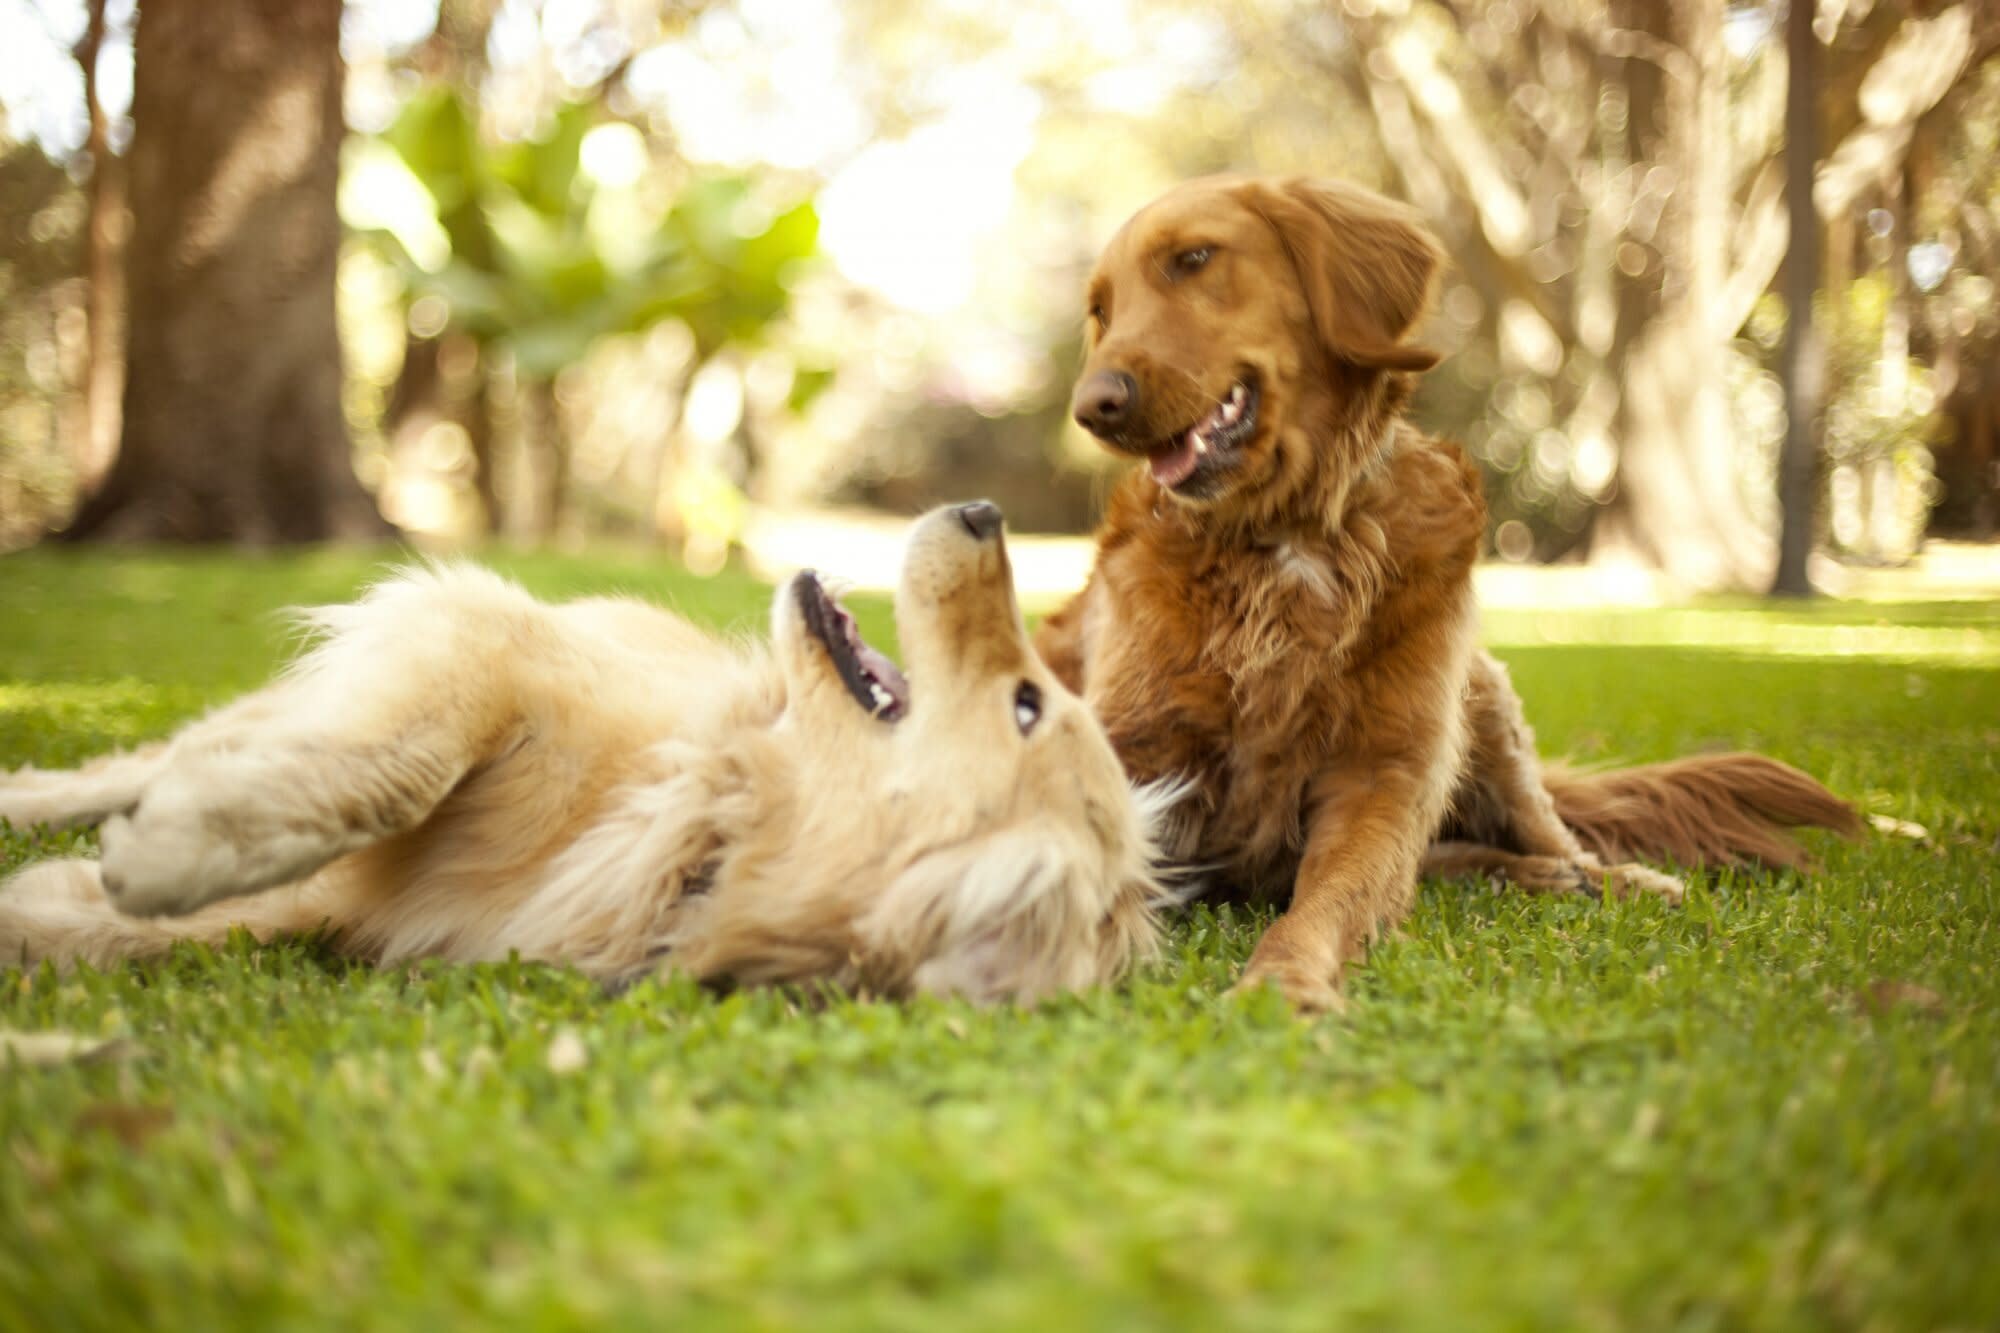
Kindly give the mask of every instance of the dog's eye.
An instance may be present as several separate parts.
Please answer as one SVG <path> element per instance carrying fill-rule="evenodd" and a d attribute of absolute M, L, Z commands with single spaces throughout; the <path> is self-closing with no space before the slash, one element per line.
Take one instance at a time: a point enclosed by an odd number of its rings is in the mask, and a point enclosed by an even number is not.
<path fill-rule="evenodd" d="M 1087 313 L 1088 320 L 1101 328 L 1108 323 L 1102 305 L 1092 305 Z"/>
<path fill-rule="evenodd" d="M 1212 247 L 1202 246 L 1179 253 L 1174 260 L 1174 265 L 1179 275 L 1184 276 L 1198 272 L 1209 262 L 1213 253 Z"/>
<path fill-rule="evenodd" d="M 1040 719 L 1042 710 L 1042 694 L 1038 686 L 1031 681 L 1023 680 L 1017 689 L 1014 699 L 1014 717 L 1019 729 L 1025 737 Z"/>

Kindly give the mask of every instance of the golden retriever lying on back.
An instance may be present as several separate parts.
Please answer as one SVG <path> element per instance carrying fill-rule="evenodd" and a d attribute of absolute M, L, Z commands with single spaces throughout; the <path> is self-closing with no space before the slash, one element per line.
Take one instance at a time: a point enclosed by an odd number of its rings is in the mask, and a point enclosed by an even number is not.
<path fill-rule="evenodd" d="M 713 983 L 827 982 L 877 993 L 954 992 L 982 1000 L 1028 998 L 1109 980 L 1152 946 L 1155 885 L 1147 820 L 1098 724 L 1032 653 L 1014 599 L 998 509 L 984 502 L 931 513 L 915 527 L 897 599 L 898 624 L 916 688 L 858 636 L 852 618 L 805 572 L 777 594 L 771 649 L 728 649 L 676 617 L 634 601 L 595 599 L 555 608 L 476 568 L 405 573 L 354 604 L 311 614 L 325 640 L 275 684 L 153 746 L 69 772 L 0 774 L 0 815 L 15 825 L 102 822 L 102 859 L 31 865 L 0 892 L 0 962 L 111 960 L 160 953 L 178 938 L 217 940 L 238 924 L 260 937 L 323 928 L 337 949 L 367 959 L 549 959 L 610 980 L 671 966 Z"/>
<path fill-rule="evenodd" d="M 1036 645 L 1058 674 L 1093 705 L 1135 779 L 1184 779 L 1171 850 L 1253 892 L 1290 893 L 1290 906 L 1256 947 L 1244 984 L 1272 981 L 1301 1009 L 1332 1006 L 1343 964 L 1409 908 L 1418 873 L 1493 872 L 1530 891 L 1682 894 L 1679 882 L 1632 860 L 1668 856 L 1686 865 L 1754 859 L 1790 864 L 1800 855 L 1782 829 L 1804 823 L 1854 831 L 1855 814 L 1806 775 L 1758 755 L 1715 756 L 1603 775 L 1545 774 L 1503 666 L 1479 649 L 1471 573 L 1484 536 L 1479 474 L 1455 446 L 1424 436 L 1401 418 L 1413 378 L 1437 359 L 1406 339 L 1426 306 L 1442 252 L 1408 212 L 1356 186 L 1295 180 L 1208 179 L 1180 186 L 1135 215 L 1110 242 L 1089 283 L 1088 361 L 1072 402 L 1077 420 L 1113 448 L 1140 460 L 1109 501 L 1087 590 L 1040 629 Z"/>

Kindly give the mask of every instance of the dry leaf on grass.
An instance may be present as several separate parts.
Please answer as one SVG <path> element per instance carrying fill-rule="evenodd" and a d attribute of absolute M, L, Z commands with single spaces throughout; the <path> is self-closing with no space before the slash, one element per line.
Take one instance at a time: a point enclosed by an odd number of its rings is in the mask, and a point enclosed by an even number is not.
<path fill-rule="evenodd" d="M 1861 989 L 1860 1000 L 1871 1013 L 1883 1014 L 1900 1005 L 1928 1015 L 1942 1014 L 1947 1009 L 1944 997 L 1936 991 L 1916 983 L 1891 979 L 1877 979 Z"/>
<path fill-rule="evenodd" d="M 558 1032 L 550 1043 L 545 1057 L 548 1069 L 554 1074 L 563 1075 L 575 1072 L 585 1067 L 589 1058 L 587 1049 L 580 1035 L 573 1029 L 565 1028 Z"/>
<path fill-rule="evenodd" d="M 11 1064 L 27 1067 L 51 1066 L 69 1063 L 91 1063 L 126 1058 L 135 1052 L 132 1044 L 121 1038 L 94 1038 L 62 1032 L 18 1032 L 0 1031 L 0 1066 Z"/>
<path fill-rule="evenodd" d="M 86 1107 L 75 1117 L 74 1128 L 78 1134 L 95 1130 L 113 1134 L 128 1148 L 141 1148 L 148 1139 L 172 1125 L 176 1115 L 170 1107 L 150 1104 L 103 1102 Z"/>

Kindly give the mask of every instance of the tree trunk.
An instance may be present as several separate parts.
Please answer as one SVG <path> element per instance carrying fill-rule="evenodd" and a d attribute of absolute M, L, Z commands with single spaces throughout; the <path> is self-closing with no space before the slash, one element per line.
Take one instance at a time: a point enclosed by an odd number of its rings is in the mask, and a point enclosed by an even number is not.
<path fill-rule="evenodd" d="M 551 378 L 529 376 L 521 380 L 520 442 L 524 484 L 523 509 L 518 536 L 536 545 L 548 544 L 557 534 L 563 517 L 568 492 L 567 455 L 560 408 Z"/>
<path fill-rule="evenodd" d="M 1666 182 L 1656 221 L 1647 227 L 1650 205 L 1638 198 L 1621 268 L 1618 333 L 1613 346 L 1624 391 L 1615 431 L 1619 444 L 1617 491 L 1594 525 L 1591 558 L 1629 559 L 1665 570 L 1679 581 L 1697 587 L 1761 586 L 1770 575 L 1769 532 L 1744 500 L 1736 437 L 1726 386 L 1726 342 L 1735 330 L 1714 327 L 1728 268 L 1727 61 L 1721 38 L 1723 0 L 1625 0 L 1613 10 L 1625 29 L 1648 38 L 1626 62 L 1628 160 L 1642 185 L 1664 167 Z"/>
<path fill-rule="evenodd" d="M 1790 237 L 1783 282 L 1787 321 L 1780 373 L 1788 417 L 1779 468 L 1780 535 L 1778 567 L 1770 589 L 1774 596 L 1804 597 L 1813 594 L 1806 567 L 1812 543 L 1819 454 L 1819 427 L 1824 391 L 1824 357 L 1814 324 L 1813 301 L 1821 267 L 1819 222 L 1812 191 L 1818 152 L 1816 112 L 1818 39 L 1813 30 L 1814 6 L 1794 3 L 1787 21 L 1786 182 Z"/>
<path fill-rule="evenodd" d="M 1967 444 L 1973 463 L 1977 499 L 1975 503 L 1973 525 L 1974 533 L 1981 541 L 1992 540 L 2000 514 L 2000 462 L 1995 458 L 1994 439 L 1995 434 L 1994 391 L 1982 384 L 1976 387 L 1970 414 L 1970 428 Z"/>
<path fill-rule="evenodd" d="M 489 355 L 482 346 L 473 353 L 477 359 L 472 386 L 462 405 L 463 423 L 467 431 L 474 462 L 474 485 L 482 515 L 482 535 L 490 537 L 503 531 L 504 519 L 497 468 L 498 464 L 494 418 L 496 391 L 488 364 Z"/>
<path fill-rule="evenodd" d="M 86 501 L 66 536 L 93 539 L 278 543 L 381 535 L 389 531 L 353 473 L 341 402 L 341 356 L 335 321 L 335 272 L 340 236 L 335 200 L 341 120 L 340 0 L 145 0 L 137 25 L 134 137 L 128 157 L 132 226 L 128 256 L 126 380 L 120 453 L 102 489 Z"/>
<path fill-rule="evenodd" d="M 75 444 L 79 487 L 85 494 L 100 486 L 116 453 L 123 374 L 119 321 L 123 297 L 122 245 L 125 223 L 124 164 L 111 149 L 108 123 L 99 92 L 97 65 L 106 34 L 106 0 L 89 0 L 85 33 L 74 53 L 82 72 L 88 127 L 86 146 L 89 158 L 86 282 L 86 361 L 83 376 L 83 424 Z"/>

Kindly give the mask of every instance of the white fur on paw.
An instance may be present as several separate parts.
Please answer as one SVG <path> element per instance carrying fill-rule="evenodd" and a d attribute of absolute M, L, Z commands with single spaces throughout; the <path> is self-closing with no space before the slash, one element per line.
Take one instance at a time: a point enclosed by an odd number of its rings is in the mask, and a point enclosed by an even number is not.
<path fill-rule="evenodd" d="M 162 839 L 144 839 L 135 830 L 132 818 L 121 815 L 107 820 L 100 831 L 101 881 L 108 898 L 121 912 L 137 916 L 155 916 L 192 910 L 187 883 L 179 876 L 180 864 L 189 859 L 186 847 L 176 856 L 161 847 Z M 172 864 L 168 874 L 162 874 L 162 856 Z"/>
<path fill-rule="evenodd" d="M 310 872 L 346 848 L 330 845 L 325 834 L 305 825 L 287 825 L 249 803 L 224 815 L 206 794 L 214 775 L 196 774 L 183 778 L 175 776 L 154 783 L 131 815 L 115 815 L 103 825 L 100 838 L 103 884 L 108 897 L 121 911 L 134 916 L 182 915 L 218 899 L 274 887 Z"/>
<path fill-rule="evenodd" d="M 101 832 L 101 871 L 106 893 L 119 910 L 131 916 L 182 915 L 227 892 L 243 875 L 239 850 L 207 830 L 200 806 L 191 801 L 175 799 L 178 793 L 157 786 L 130 816 L 117 815 L 106 821 Z"/>
<path fill-rule="evenodd" d="M 1671 876 L 1642 865 L 1629 863 L 1611 868 L 1609 872 L 1614 893 L 1618 896 L 1627 897 L 1643 893 L 1661 897 L 1670 904 L 1678 906 L 1685 900 L 1686 887 L 1683 882 Z"/>

